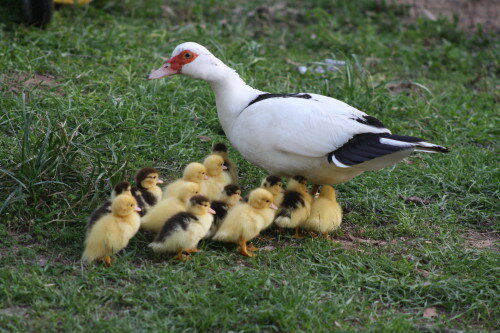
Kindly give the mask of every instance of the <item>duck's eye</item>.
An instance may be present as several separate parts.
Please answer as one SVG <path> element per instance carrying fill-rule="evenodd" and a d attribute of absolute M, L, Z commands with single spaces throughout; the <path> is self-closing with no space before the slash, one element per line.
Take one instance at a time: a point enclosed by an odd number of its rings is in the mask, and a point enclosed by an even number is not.
<path fill-rule="evenodd" d="M 192 57 L 192 54 L 188 52 L 189 53 L 186 53 L 184 54 L 184 58 L 188 59 Z"/>

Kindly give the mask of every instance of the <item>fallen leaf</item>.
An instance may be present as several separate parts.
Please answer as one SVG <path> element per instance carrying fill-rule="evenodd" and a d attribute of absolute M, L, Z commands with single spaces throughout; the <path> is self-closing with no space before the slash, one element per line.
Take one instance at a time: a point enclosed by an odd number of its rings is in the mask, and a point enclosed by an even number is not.
<path fill-rule="evenodd" d="M 428 199 L 424 199 L 417 196 L 412 196 L 405 198 L 405 202 L 409 202 L 414 203 L 420 205 L 427 205 L 432 203 L 433 201 Z"/>
<path fill-rule="evenodd" d="M 415 271 L 418 274 L 424 277 L 429 277 L 430 273 L 430 272 L 423 269 L 416 268 Z"/>
<path fill-rule="evenodd" d="M 267 251 L 271 251 L 276 249 L 276 247 L 271 245 L 266 245 L 268 246 L 260 247 L 259 250 Z"/>
<path fill-rule="evenodd" d="M 438 315 L 436 308 L 432 307 L 430 308 L 426 308 L 423 313 L 423 317 L 427 318 L 431 318 L 439 316 Z"/>
<path fill-rule="evenodd" d="M 210 137 L 206 136 L 198 136 L 196 137 L 202 141 L 208 141 L 212 140 Z"/>

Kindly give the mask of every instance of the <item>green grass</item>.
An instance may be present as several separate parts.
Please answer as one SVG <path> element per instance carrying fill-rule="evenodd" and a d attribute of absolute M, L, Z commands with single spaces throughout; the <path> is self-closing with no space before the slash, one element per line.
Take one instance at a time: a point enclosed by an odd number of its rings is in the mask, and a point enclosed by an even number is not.
<path fill-rule="evenodd" d="M 5 22 L 0 30 L 0 212 L 0 328 L 6 331 L 133 331 L 137 330 L 196 331 L 417 331 L 444 332 L 450 328 L 472 331 L 493 331 L 499 326 L 498 249 L 495 245 L 478 249 L 470 244 L 479 237 L 498 240 L 498 70 L 498 40 L 494 35 L 465 33 L 449 21 L 410 21 L 404 8 L 373 1 L 292 1 L 277 9 L 263 9 L 264 1 L 168 1 L 176 15 L 164 17 L 160 1 L 98 1 L 85 8 L 62 8 L 46 31 Z M 82 268 L 80 262 L 86 217 L 107 195 L 113 183 L 131 178 L 138 168 L 149 165 L 158 168 L 166 179 L 176 179 L 187 162 L 204 158 L 214 141 L 226 140 L 217 119 L 213 94 L 207 84 L 179 76 L 170 80 L 146 81 L 145 76 L 182 41 L 195 41 L 205 45 L 255 87 L 272 92 L 314 92 L 338 98 L 378 118 L 396 133 L 419 136 L 451 148 L 448 155 L 415 155 L 398 166 L 363 175 L 337 187 L 345 214 L 343 227 L 335 233 L 336 242 L 315 239 L 293 240 L 287 235 L 274 242 L 257 242 L 257 246 L 273 246 L 250 260 L 236 254 L 233 247 L 205 242 L 190 262 L 178 263 L 148 251 L 149 235 L 139 234 L 111 268 L 100 267 Z M 328 57 L 349 62 L 341 71 L 299 74 L 295 63 L 311 66 Z M 242 185 L 249 191 L 265 174 L 231 151 L 241 170 Z M 33 85 L 23 81 L 36 74 L 53 76 L 55 82 Z M 399 94 L 390 94 L 387 86 L 398 82 L 417 82 Z M 404 202 L 411 195 L 431 201 L 427 206 Z M 423 318 L 424 309 L 437 308 L 437 318 Z M 210 136 L 210 142 L 201 141 L 197 136 Z M 348 234 L 365 241 L 350 241 Z"/>

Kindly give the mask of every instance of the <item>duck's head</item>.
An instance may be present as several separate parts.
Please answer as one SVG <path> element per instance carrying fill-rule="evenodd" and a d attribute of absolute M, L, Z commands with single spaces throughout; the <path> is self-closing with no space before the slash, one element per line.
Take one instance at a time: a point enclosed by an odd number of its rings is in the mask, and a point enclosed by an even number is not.
<path fill-rule="evenodd" d="M 217 213 L 210 207 L 210 200 L 206 197 L 202 195 L 196 195 L 192 197 L 191 197 L 188 203 L 187 211 L 195 215 L 204 215 L 208 213 L 213 214 Z"/>
<path fill-rule="evenodd" d="M 131 187 L 130 183 L 125 181 L 126 182 L 121 182 L 116 185 L 113 189 L 111 197 L 113 199 L 117 196 L 121 194 L 125 194 L 132 195 L 131 191 Z"/>
<path fill-rule="evenodd" d="M 199 184 L 200 183 L 204 180 L 208 179 L 206 167 L 202 164 L 197 162 L 193 162 L 193 163 L 188 164 L 184 170 L 183 175 L 183 179 L 187 181 L 194 182 Z"/>
<path fill-rule="evenodd" d="M 135 179 L 136 185 L 146 189 L 152 188 L 158 184 L 162 184 L 164 182 L 159 177 L 158 171 L 156 169 L 149 167 L 148 167 L 140 169 L 136 174 Z"/>
<path fill-rule="evenodd" d="M 332 186 L 328 185 L 323 185 L 320 191 L 320 192 L 319 196 L 322 197 L 326 198 L 330 200 L 335 201 L 336 199 L 336 192 L 334 188 Z"/>
<path fill-rule="evenodd" d="M 268 176 L 262 180 L 261 187 L 267 190 L 272 193 L 274 197 L 278 196 L 280 193 L 284 192 L 283 187 L 283 183 L 281 178 L 276 176 Z"/>
<path fill-rule="evenodd" d="M 200 188 L 199 184 L 192 182 L 184 182 L 179 189 L 178 196 L 178 197 L 182 202 L 186 203 L 189 199 L 190 198 L 200 193 Z"/>
<path fill-rule="evenodd" d="M 138 212 L 142 210 L 139 208 L 135 199 L 132 195 L 124 194 L 120 194 L 113 200 L 111 208 L 113 214 L 122 217 L 128 216 L 134 212 Z"/>
<path fill-rule="evenodd" d="M 239 202 L 240 202 L 242 198 L 241 195 L 241 189 L 238 185 L 230 184 L 224 187 L 221 194 L 221 200 L 231 207 L 235 205 Z"/>
<path fill-rule="evenodd" d="M 273 203 L 273 198 L 272 194 L 268 191 L 264 189 L 260 188 L 254 190 L 249 194 L 248 203 L 248 204 L 254 208 L 259 209 L 267 209 L 265 208 L 277 209 L 277 208 Z"/>
<path fill-rule="evenodd" d="M 178 45 L 172 53 L 170 58 L 159 68 L 149 74 L 148 79 L 157 79 L 178 74 L 182 74 L 194 78 L 202 79 L 208 81 L 216 80 L 220 74 L 223 63 L 202 45 L 192 42 L 187 42 Z"/>
<path fill-rule="evenodd" d="M 221 156 L 217 155 L 210 155 L 204 160 L 203 164 L 206 168 L 207 170 L 208 176 L 214 177 L 218 176 L 225 170 L 227 170 L 227 166 L 224 165 L 224 160 Z"/>

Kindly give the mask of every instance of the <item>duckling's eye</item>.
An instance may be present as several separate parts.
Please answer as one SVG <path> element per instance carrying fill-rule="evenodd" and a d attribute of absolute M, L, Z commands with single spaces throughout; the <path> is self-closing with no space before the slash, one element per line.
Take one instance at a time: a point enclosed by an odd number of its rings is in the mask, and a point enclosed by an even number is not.
<path fill-rule="evenodd" d="M 133 204 L 130 204 L 130 207 L 133 207 Z"/>
<path fill-rule="evenodd" d="M 270 201 L 271 200 L 266 200 L 266 203 L 269 203 Z"/>
<path fill-rule="evenodd" d="M 185 59 L 188 59 L 192 57 L 192 54 L 188 52 L 189 53 L 185 53 L 184 56 Z"/>

